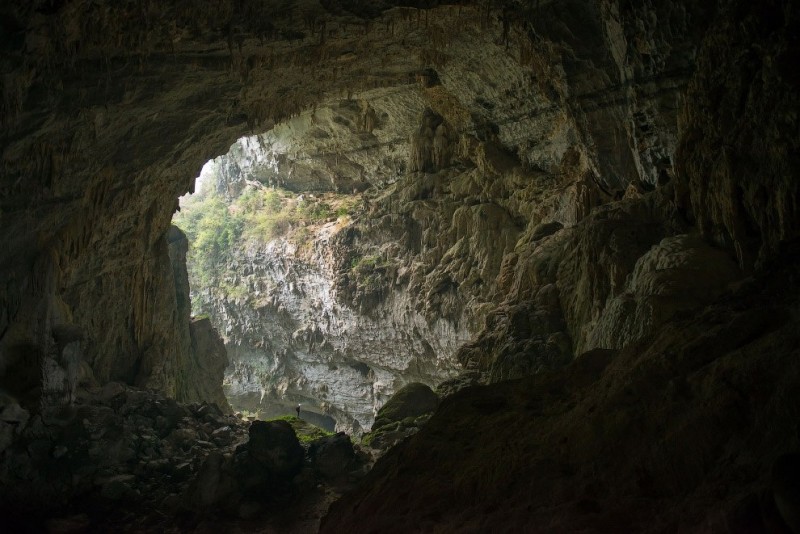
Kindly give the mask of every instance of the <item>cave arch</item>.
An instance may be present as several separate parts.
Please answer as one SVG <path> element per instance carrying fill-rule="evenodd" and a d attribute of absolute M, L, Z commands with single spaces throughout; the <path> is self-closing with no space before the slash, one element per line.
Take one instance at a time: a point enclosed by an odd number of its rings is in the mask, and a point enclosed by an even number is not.
<path fill-rule="evenodd" d="M 630 482 L 619 502 L 663 492 L 672 527 L 743 520 L 772 521 L 760 497 L 776 491 L 764 481 L 774 461 L 797 449 L 797 431 L 781 421 L 799 412 L 788 393 L 796 383 L 793 297 L 781 288 L 793 279 L 798 229 L 796 42 L 798 4 L 792 0 L 646 3 L 582 0 L 489 3 L 387 2 L 364 12 L 359 2 L 219 2 L 205 11 L 190 2 L 12 1 L 0 7 L 3 90 L 0 112 L 3 158 L 0 192 L 0 372 L 3 389 L 34 407 L 47 383 L 68 379 L 54 371 L 37 379 L 48 358 L 65 372 L 79 349 L 85 372 L 101 383 L 125 382 L 188 400 L 187 339 L 176 335 L 180 297 L 169 261 L 168 221 L 203 161 L 223 153 L 240 136 L 289 123 L 308 110 L 325 113 L 334 107 L 354 114 L 361 148 L 388 153 L 380 183 L 403 194 L 396 204 L 415 203 L 405 219 L 376 205 L 367 212 L 403 248 L 428 256 L 419 271 L 395 269 L 377 257 L 364 256 L 363 270 L 388 272 L 419 293 L 417 313 L 450 317 L 478 337 L 455 356 L 474 375 L 448 385 L 453 391 L 479 380 L 503 383 L 451 400 L 429 430 L 391 456 L 375 479 L 404 470 L 401 453 L 432 450 L 425 444 L 459 424 L 459 413 L 474 414 L 484 435 L 518 439 L 522 433 L 493 433 L 490 416 L 514 413 L 508 398 L 535 414 L 561 382 L 531 398 L 506 380 L 564 364 L 588 350 L 567 372 L 590 389 L 597 379 L 622 397 L 632 392 L 601 364 L 618 350 L 629 370 L 642 363 L 657 383 L 637 382 L 642 393 L 665 392 L 651 405 L 669 412 L 693 393 L 708 399 L 720 431 L 702 443 L 689 477 L 666 478 L 656 470 L 640 469 L 652 450 L 614 457 Z M 719 484 L 719 517 L 686 510 L 686 493 L 705 491 L 706 476 L 724 471 L 719 452 L 741 448 L 748 485 L 738 494 Z M 499 519 L 508 504 L 488 481 L 513 462 L 489 471 L 484 464 L 467 473 L 452 501 Z M 669 353 L 713 359 L 693 384 L 660 345 L 639 345 L 673 332 Z M 745 436 L 726 408 L 712 402 L 721 383 L 731 407 L 745 402 L 761 427 Z M 658 456 L 679 463 L 695 444 L 678 416 L 668 422 L 676 440 Z M 365 490 L 352 498 L 367 509 L 405 511 L 409 501 Z M 436 521 L 450 513 L 430 507 L 438 493 L 413 492 L 421 507 L 400 519 Z M 535 466 L 572 481 L 588 472 L 548 458 Z M 590 497 L 574 502 L 578 522 L 614 504 Z M 591 406 L 579 404 L 581 426 L 565 421 L 565 437 L 578 437 L 584 420 L 602 421 Z M 352 527 L 352 499 L 331 517 L 329 529 Z M 29 419 L 3 412 L 3 444 Z M 489 453 L 525 463 L 527 448 L 488 449 Z M 654 305 L 663 286 L 692 289 L 684 295 L 668 294 L 670 306 Z M 662 427 L 636 425 L 645 443 L 658 441 Z M 528 507 L 537 495 L 528 480 L 515 479 Z M 665 264 L 682 277 L 677 287 L 658 277 Z M 624 454 L 600 433 L 593 435 L 609 454 Z M 725 269 L 700 271 L 679 270 L 693 261 Z M 681 317 L 707 305 L 698 325 Z M 447 127 L 424 123 L 428 107 Z M 593 450 L 578 448 L 571 450 L 591 464 Z M 560 513 L 542 505 L 543 522 Z M 433 451 L 452 461 L 453 448 Z M 538 392 L 535 378 L 520 383 Z M 710 331 L 721 342 L 704 345 Z M 459 434 L 465 449 L 474 435 Z M 752 302 L 769 305 L 743 313 Z M 597 406 L 616 407 L 604 396 Z M 603 478 L 613 487 L 616 471 Z M 671 383 L 664 370 L 679 373 Z M 777 358 L 764 358 L 776 346 Z"/>

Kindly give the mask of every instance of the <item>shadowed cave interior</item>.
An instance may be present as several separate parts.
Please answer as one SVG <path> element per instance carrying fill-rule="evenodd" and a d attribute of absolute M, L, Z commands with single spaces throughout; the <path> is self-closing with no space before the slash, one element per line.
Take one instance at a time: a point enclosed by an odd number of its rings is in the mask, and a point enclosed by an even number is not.
<path fill-rule="evenodd" d="M 800 12 L 796 1 L 580 0 L 281 0 L 188 1 L 10 0 L 0 4 L 0 147 L 0 504 L 3 532 L 645 532 L 800 533 L 800 235 L 798 73 Z"/>

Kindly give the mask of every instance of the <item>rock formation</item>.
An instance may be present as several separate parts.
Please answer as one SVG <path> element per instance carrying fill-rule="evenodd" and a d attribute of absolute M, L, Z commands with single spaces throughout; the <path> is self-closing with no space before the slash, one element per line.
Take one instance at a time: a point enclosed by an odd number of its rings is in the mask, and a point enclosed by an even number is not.
<path fill-rule="evenodd" d="M 126 445 L 127 429 L 158 426 L 154 396 L 222 402 L 217 384 L 225 361 L 204 319 L 191 328 L 183 261 L 187 244 L 169 221 L 204 162 L 226 153 L 237 139 L 240 153 L 211 163 L 229 179 L 219 193 L 230 200 L 251 188 L 278 186 L 296 193 L 360 195 L 363 207 L 342 223 L 332 220 L 307 228 L 312 246 L 301 250 L 290 232 L 230 259 L 231 287 L 244 287 L 261 304 L 235 307 L 236 294 L 206 300 L 235 361 L 247 361 L 256 343 L 294 354 L 260 363 L 272 378 L 287 366 L 292 401 L 345 391 L 347 408 L 334 411 L 350 427 L 367 425 L 390 393 L 409 381 L 444 382 L 440 407 L 418 433 L 391 449 L 357 490 L 333 508 L 322 529 L 333 532 L 353 530 L 745 531 L 795 528 L 797 515 L 791 474 L 798 449 L 797 358 L 798 120 L 797 1 L 579 0 L 472 2 L 222 1 L 207 5 L 181 1 L 11 0 L 0 6 L 2 172 L 0 176 L 0 439 L 5 489 L 55 464 L 65 486 L 83 465 L 92 470 L 92 486 L 112 497 L 143 486 L 142 476 L 105 465 L 102 458 L 63 460 L 62 442 L 108 440 L 120 465 L 148 450 Z M 225 509 L 230 495 L 251 495 L 247 464 L 226 455 L 228 444 L 211 446 L 194 487 L 202 502 Z M 80 391 L 118 382 L 150 399 L 126 409 L 80 406 Z M 47 496 L 29 496 L 28 510 L 47 505 Z M 204 481 L 226 479 L 232 486 L 209 490 Z M 333 476 L 335 469 L 320 459 L 317 471 Z"/>

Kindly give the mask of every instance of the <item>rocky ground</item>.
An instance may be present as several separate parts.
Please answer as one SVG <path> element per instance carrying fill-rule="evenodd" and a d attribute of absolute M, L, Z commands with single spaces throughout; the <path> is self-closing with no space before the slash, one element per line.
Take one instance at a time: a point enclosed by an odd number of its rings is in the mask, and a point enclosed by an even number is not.
<path fill-rule="evenodd" d="M 0 411 L 2 507 L 5 513 L 4 531 L 91 532 L 181 532 L 186 531 L 209 532 L 234 529 L 244 532 L 311 532 L 331 501 L 361 475 L 371 461 L 369 454 L 355 449 L 347 436 L 331 434 L 292 416 L 272 421 L 247 421 L 223 413 L 215 404 L 182 405 L 155 392 L 110 383 L 101 388 L 82 389 L 74 405 L 26 409 L 7 397 Z"/>
<path fill-rule="evenodd" d="M 625 532 L 798 533 L 800 510 L 800 397 L 796 394 L 800 376 L 800 332 L 797 328 L 800 249 L 796 247 L 759 275 L 747 278 L 702 310 L 677 316 L 644 340 L 621 350 L 593 350 L 583 354 L 563 369 L 486 386 L 466 388 L 447 398 L 420 432 L 386 453 L 355 491 L 333 505 L 320 532 L 410 532 L 553 532 L 616 533 Z"/>

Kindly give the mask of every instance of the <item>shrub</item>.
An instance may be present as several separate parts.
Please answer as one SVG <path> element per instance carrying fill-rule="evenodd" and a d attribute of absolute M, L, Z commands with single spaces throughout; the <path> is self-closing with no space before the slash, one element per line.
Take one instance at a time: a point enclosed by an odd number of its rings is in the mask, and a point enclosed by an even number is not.
<path fill-rule="evenodd" d="M 222 198 L 216 195 L 211 195 L 192 203 L 191 208 L 179 213 L 174 222 L 185 232 L 190 243 L 189 258 L 188 264 L 190 279 L 194 278 L 203 287 L 211 285 L 218 279 L 232 255 L 232 251 L 237 245 L 242 234 L 243 220 L 229 209 Z"/>

